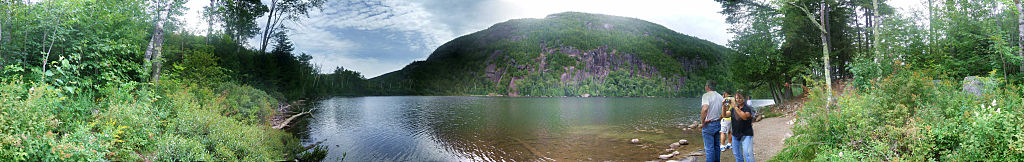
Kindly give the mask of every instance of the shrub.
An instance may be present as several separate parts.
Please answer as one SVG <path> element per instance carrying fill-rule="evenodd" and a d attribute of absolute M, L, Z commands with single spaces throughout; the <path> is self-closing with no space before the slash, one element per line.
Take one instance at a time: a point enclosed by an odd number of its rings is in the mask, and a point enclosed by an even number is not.
<path fill-rule="evenodd" d="M 804 109 L 798 111 L 797 123 L 794 127 L 794 136 L 786 140 L 784 149 L 774 160 L 793 161 L 791 160 L 852 160 L 885 161 L 900 160 L 923 161 L 979 160 L 981 159 L 998 161 L 1024 158 L 1024 123 L 1022 94 L 1019 88 L 1012 86 L 980 96 L 976 96 L 962 92 L 958 83 L 947 81 L 935 81 L 912 72 L 901 71 L 875 82 L 861 90 L 850 90 L 838 96 L 835 103 L 827 108 L 821 88 L 812 89 Z"/>
<path fill-rule="evenodd" d="M 73 124 L 81 122 L 63 120 L 54 112 L 59 112 L 60 107 L 64 107 L 66 97 L 59 97 L 59 90 L 49 86 L 43 85 L 30 88 L 22 83 L 15 82 L 13 83 L 3 83 L 0 87 L 0 159 L 4 159 L 20 161 L 27 160 L 60 161 L 94 161 L 102 159 L 109 148 L 109 144 L 99 135 L 91 132 L 90 127 Z"/>
<path fill-rule="evenodd" d="M 117 85 L 104 85 L 98 92 L 67 94 L 60 88 L 44 84 L 32 86 L 19 82 L 0 83 L 0 159 L 19 161 L 30 160 L 53 161 L 148 161 L 152 160 L 181 161 L 284 161 L 293 159 L 302 150 L 298 140 L 287 132 L 270 128 L 268 121 L 273 114 L 274 100 L 264 92 L 247 86 L 240 86 L 229 83 L 218 83 L 219 87 L 211 88 L 169 80 L 159 85 L 163 88 L 156 92 L 147 85 L 133 82 Z"/>
<path fill-rule="evenodd" d="M 247 86 L 239 86 L 232 84 L 223 84 L 218 88 L 221 93 L 215 93 L 211 89 L 186 85 L 173 85 L 177 82 L 169 81 L 165 87 L 179 87 L 165 89 L 166 94 L 160 106 L 172 111 L 174 120 L 168 121 L 168 134 L 173 134 L 173 138 L 160 144 L 161 151 L 159 156 L 172 157 L 180 157 L 173 159 L 188 160 L 192 159 L 222 161 L 278 161 L 291 159 L 290 155 L 294 155 L 300 146 L 297 139 L 286 132 L 269 128 L 268 120 L 273 115 L 271 97 L 265 93 Z M 199 148 L 205 149 L 200 152 Z"/>

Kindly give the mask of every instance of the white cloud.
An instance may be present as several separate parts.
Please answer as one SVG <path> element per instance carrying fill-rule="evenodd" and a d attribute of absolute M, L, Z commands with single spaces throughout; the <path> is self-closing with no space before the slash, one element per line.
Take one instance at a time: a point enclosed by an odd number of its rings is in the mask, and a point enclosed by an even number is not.
<path fill-rule="evenodd" d="M 412 48 L 431 48 L 429 50 L 442 44 L 455 35 L 447 28 L 447 24 L 439 24 L 432 21 L 435 16 L 428 12 L 417 3 L 413 3 L 401 1 L 386 1 L 388 0 L 377 3 L 367 2 L 356 2 L 346 1 L 326 5 L 324 11 L 306 21 L 308 25 L 313 28 L 352 28 L 362 30 L 387 30 L 406 35 L 407 40 L 400 40 L 405 42 Z M 399 36 L 393 36 L 395 39 Z"/>

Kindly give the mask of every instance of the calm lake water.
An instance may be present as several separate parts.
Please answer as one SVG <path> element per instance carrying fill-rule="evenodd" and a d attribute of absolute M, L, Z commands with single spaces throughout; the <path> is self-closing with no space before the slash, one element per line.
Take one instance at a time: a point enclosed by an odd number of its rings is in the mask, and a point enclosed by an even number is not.
<path fill-rule="evenodd" d="M 699 115 L 699 98 L 540 98 L 395 96 L 383 97 L 333 98 L 309 105 L 319 110 L 295 128 L 305 145 L 321 142 L 330 149 L 326 161 L 336 161 L 345 155 L 345 161 L 492 161 L 496 160 L 533 161 L 548 159 L 563 161 L 617 160 L 621 161 L 654 160 L 658 154 L 664 154 L 668 144 L 681 139 L 688 139 L 691 144 L 680 149 L 683 154 L 701 149 L 699 132 L 695 130 L 683 131 L 678 124 L 695 122 Z M 639 145 L 627 142 L 634 137 L 643 141 Z M 754 105 L 764 105 L 766 101 L 756 101 Z"/>

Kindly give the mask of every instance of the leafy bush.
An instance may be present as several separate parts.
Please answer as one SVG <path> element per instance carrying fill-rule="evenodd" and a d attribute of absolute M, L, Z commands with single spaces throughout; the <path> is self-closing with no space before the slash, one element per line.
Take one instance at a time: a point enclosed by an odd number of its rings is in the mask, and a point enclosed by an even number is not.
<path fill-rule="evenodd" d="M 297 159 L 300 161 L 320 161 L 326 158 L 328 151 L 327 147 L 321 145 L 317 145 L 309 150 L 309 151 L 299 154 Z M 344 157 L 344 154 L 343 157 L 340 161 L 343 161 Z"/>
<path fill-rule="evenodd" d="M 247 86 L 240 86 L 230 83 L 221 83 L 220 87 L 211 89 L 185 84 L 180 84 L 174 80 L 169 80 L 161 84 L 166 95 L 161 101 L 157 102 L 159 107 L 170 111 L 172 120 L 167 121 L 167 133 L 176 135 L 173 140 L 167 140 L 160 144 L 164 152 L 160 152 L 160 156 L 171 157 L 182 160 L 195 159 L 212 159 L 216 161 L 276 161 L 290 159 L 289 155 L 295 155 L 300 146 L 298 140 L 285 131 L 270 129 L 268 122 L 273 115 L 274 100 L 266 93 Z M 197 150 L 201 148 L 206 150 Z"/>
<path fill-rule="evenodd" d="M 794 136 L 786 140 L 786 148 L 774 159 L 783 161 L 800 160 L 851 160 L 886 161 L 899 160 L 924 161 L 978 160 L 982 159 L 999 161 L 1024 158 L 1024 115 L 1024 103 L 1022 91 L 1015 86 L 1007 86 L 1003 89 L 980 96 L 976 96 L 960 91 L 959 83 L 947 81 L 934 81 L 917 73 L 902 71 L 873 83 L 863 90 L 850 90 L 839 96 L 834 104 L 826 108 L 822 88 L 813 89 L 804 108 L 798 112 L 797 124 L 794 128 Z"/>
<path fill-rule="evenodd" d="M 180 161 L 280 161 L 289 160 L 301 150 L 299 141 L 289 133 L 270 128 L 268 121 L 273 114 L 275 100 L 265 93 L 248 86 L 240 86 L 230 83 L 221 83 L 216 89 L 186 84 L 170 80 L 160 84 L 163 89 L 156 93 L 145 84 L 131 83 L 104 86 L 98 93 L 63 94 L 61 89 L 46 85 L 30 86 L 20 82 L 3 83 L 0 87 L 0 159 L 58 161 L 101 161 L 105 160 L 128 161 L 161 160 Z"/>
<path fill-rule="evenodd" d="M 0 159 L 4 159 L 20 161 L 29 160 L 58 161 L 94 161 L 102 159 L 110 148 L 110 141 L 105 140 L 103 135 L 92 132 L 89 126 L 81 125 L 81 122 L 64 120 L 58 117 L 67 114 L 53 114 L 61 107 L 65 107 L 66 97 L 60 97 L 57 89 L 47 86 L 34 86 L 30 88 L 22 83 L 3 83 L 0 87 L 0 124 Z M 61 126 L 64 130 L 60 131 Z"/>

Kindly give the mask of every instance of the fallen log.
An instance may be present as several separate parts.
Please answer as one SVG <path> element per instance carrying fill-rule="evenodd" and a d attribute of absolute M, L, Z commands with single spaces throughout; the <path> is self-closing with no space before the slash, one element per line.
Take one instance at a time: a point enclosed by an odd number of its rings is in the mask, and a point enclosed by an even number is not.
<path fill-rule="evenodd" d="M 300 116 L 307 114 L 309 114 L 309 111 L 308 111 L 293 115 L 277 125 L 276 125 L 271 128 L 276 129 L 281 129 L 287 126 L 291 121 Z"/>
<path fill-rule="evenodd" d="M 305 151 L 313 148 L 321 144 L 327 140 L 325 139 L 323 140 L 322 140 L 313 144 L 309 145 L 304 147 L 303 151 Z"/>

